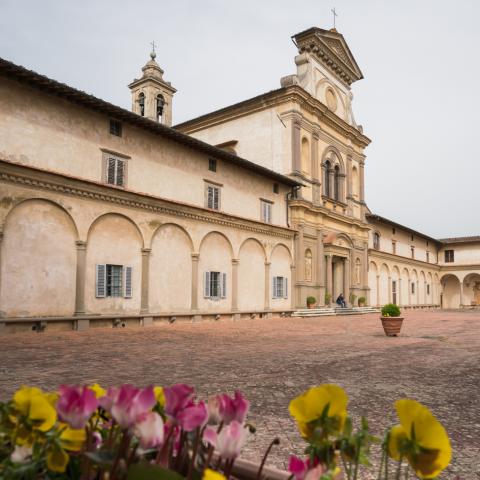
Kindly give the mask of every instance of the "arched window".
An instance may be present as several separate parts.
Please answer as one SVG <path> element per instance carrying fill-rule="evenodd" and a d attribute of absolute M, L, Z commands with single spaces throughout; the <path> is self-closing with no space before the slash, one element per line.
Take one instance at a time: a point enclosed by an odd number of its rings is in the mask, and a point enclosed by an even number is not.
<path fill-rule="evenodd" d="M 145 96 L 143 92 L 141 92 L 138 97 L 139 111 L 140 115 L 143 116 L 145 115 Z"/>
<path fill-rule="evenodd" d="M 373 237 L 373 245 L 374 249 L 379 250 L 380 248 L 380 235 L 378 232 L 374 232 Z"/>
<path fill-rule="evenodd" d="M 161 121 L 163 115 L 163 111 L 165 103 L 165 100 L 163 96 L 164 95 L 158 94 L 156 98 L 156 113 L 157 121 Z"/>
<path fill-rule="evenodd" d="M 307 138 L 303 137 L 302 139 L 301 146 L 301 167 L 303 172 L 309 174 L 310 174 L 310 147 L 309 142 Z"/>
<path fill-rule="evenodd" d="M 338 201 L 340 200 L 340 168 L 337 164 L 334 168 L 334 199 Z"/>
<path fill-rule="evenodd" d="M 311 282 L 312 280 L 312 253 L 310 249 L 307 249 L 305 253 L 305 281 Z"/>
<path fill-rule="evenodd" d="M 331 194 L 330 189 L 330 178 L 331 164 L 329 160 L 328 159 L 325 163 L 324 168 L 324 192 L 325 196 L 330 197 Z"/>

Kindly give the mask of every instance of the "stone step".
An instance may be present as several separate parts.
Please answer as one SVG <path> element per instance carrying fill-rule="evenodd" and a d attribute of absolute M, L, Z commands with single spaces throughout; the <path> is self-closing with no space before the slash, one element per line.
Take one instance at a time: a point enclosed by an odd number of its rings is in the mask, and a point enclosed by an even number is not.
<path fill-rule="evenodd" d="M 325 316 L 348 315 L 356 315 L 370 313 L 374 313 L 379 312 L 379 309 L 372 307 L 345 307 L 347 308 L 339 307 L 319 307 L 321 308 L 307 309 L 301 309 L 294 312 L 292 314 L 293 317 L 310 317 Z"/>

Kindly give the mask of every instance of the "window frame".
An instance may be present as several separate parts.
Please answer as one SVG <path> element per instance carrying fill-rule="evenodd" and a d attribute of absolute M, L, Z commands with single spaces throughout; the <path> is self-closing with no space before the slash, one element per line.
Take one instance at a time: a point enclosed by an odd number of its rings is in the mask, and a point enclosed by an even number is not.
<path fill-rule="evenodd" d="M 217 165 L 218 163 L 216 159 L 214 158 L 209 158 L 208 161 L 208 170 L 214 173 L 218 172 L 217 171 Z"/>
<path fill-rule="evenodd" d="M 273 276 L 272 283 L 272 299 L 288 299 L 288 277 L 280 276 Z"/>
<path fill-rule="evenodd" d="M 444 252 L 444 263 L 453 263 L 455 262 L 454 253 L 454 249 L 445 249 Z"/>
<path fill-rule="evenodd" d="M 119 137 L 122 137 L 123 133 L 123 126 L 121 121 L 111 118 L 109 121 L 109 131 L 111 135 Z"/>
<path fill-rule="evenodd" d="M 227 274 L 223 272 L 217 271 L 205 271 L 204 274 L 204 298 L 211 299 L 209 300 L 219 301 L 227 297 Z"/>
<path fill-rule="evenodd" d="M 95 298 L 121 298 L 130 299 L 133 295 L 133 267 L 124 265 L 109 263 L 97 264 L 95 270 Z"/>
<path fill-rule="evenodd" d="M 373 248 L 376 250 L 380 250 L 381 236 L 379 232 L 375 231 L 373 234 Z"/>
<path fill-rule="evenodd" d="M 261 221 L 265 223 L 272 224 L 273 222 L 272 218 L 273 210 L 273 202 L 269 200 L 263 199 L 261 197 L 260 202 L 260 217 Z"/>
<path fill-rule="evenodd" d="M 119 188 L 126 188 L 128 179 L 128 164 L 131 157 L 109 150 L 101 149 L 102 153 L 102 182 L 107 185 Z M 110 160 L 115 160 L 114 183 L 109 182 L 109 176 Z M 118 177 L 118 165 L 119 161 L 123 163 L 123 176 L 121 185 L 117 183 Z"/>
<path fill-rule="evenodd" d="M 221 211 L 222 185 L 214 183 L 209 181 L 205 181 L 205 189 L 204 193 L 205 197 L 205 208 L 215 211 Z M 217 207 L 215 209 L 215 193 L 212 194 L 212 206 L 210 206 L 209 199 L 210 198 L 209 191 L 210 188 L 213 188 L 212 192 L 218 191 L 217 199 L 216 203 Z"/>

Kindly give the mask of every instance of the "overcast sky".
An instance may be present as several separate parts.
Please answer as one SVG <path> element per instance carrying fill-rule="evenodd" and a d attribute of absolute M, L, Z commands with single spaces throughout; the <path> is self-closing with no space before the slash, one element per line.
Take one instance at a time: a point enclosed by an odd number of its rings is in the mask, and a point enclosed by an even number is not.
<path fill-rule="evenodd" d="M 140 75 L 140 69 L 147 60 L 152 39 L 158 44 L 157 60 L 165 71 L 164 77 L 178 89 L 174 102 L 174 124 L 279 87 L 280 77 L 295 72 L 294 58 L 296 51 L 290 36 L 312 26 L 332 28 L 331 8 L 335 6 L 338 13 L 337 28 L 345 37 L 365 77 L 353 85 L 355 118 L 373 142 L 366 150 L 366 199 L 371 211 L 435 237 L 480 235 L 480 155 L 479 150 L 480 0 L 404 0 L 400 1 L 348 0 L 81 0 L 0 0 L 0 56 L 126 108 L 130 108 L 129 82 Z"/>

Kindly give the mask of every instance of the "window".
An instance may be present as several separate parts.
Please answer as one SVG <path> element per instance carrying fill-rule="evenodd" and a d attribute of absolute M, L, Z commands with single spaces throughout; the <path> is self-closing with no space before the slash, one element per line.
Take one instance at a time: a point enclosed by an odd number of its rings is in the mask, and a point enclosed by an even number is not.
<path fill-rule="evenodd" d="M 261 220 L 266 223 L 272 223 L 272 203 L 268 201 L 262 200 L 261 201 Z"/>
<path fill-rule="evenodd" d="M 273 279 L 273 298 L 275 299 L 284 298 L 288 298 L 288 279 L 285 277 L 278 276 L 274 276 Z"/>
<path fill-rule="evenodd" d="M 119 121 L 111 119 L 110 122 L 110 134 L 120 137 L 122 136 L 122 123 Z"/>
<path fill-rule="evenodd" d="M 330 178 L 331 164 L 329 160 L 328 159 L 325 163 L 324 170 L 324 192 L 327 197 L 330 197 L 331 193 L 330 192 Z"/>
<path fill-rule="evenodd" d="M 396 242 L 394 241 L 392 241 L 392 253 L 395 254 L 396 254 Z"/>
<path fill-rule="evenodd" d="M 415 257 L 415 247 L 413 246 L 411 246 L 411 258 L 414 259 Z"/>
<path fill-rule="evenodd" d="M 143 92 L 141 92 L 138 97 L 139 111 L 140 115 L 143 116 L 145 115 L 145 96 Z"/>
<path fill-rule="evenodd" d="M 374 249 L 379 250 L 380 248 L 380 234 L 377 232 L 375 232 L 373 236 L 373 245 Z"/>
<path fill-rule="evenodd" d="M 413 233 L 411 236 L 411 240 L 413 243 L 414 238 Z"/>
<path fill-rule="evenodd" d="M 426 262 L 429 263 L 429 252 L 426 252 Z"/>
<path fill-rule="evenodd" d="M 426 287 L 427 287 L 427 295 L 430 295 L 430 286 L 428 283 Z"/>
<path fill-rule="evenodd" d="M 415 292 L 415 284 L 413 281 L 411 284 L 411 293 L 414 294 Z"/>
<path fill-rule="evenodd" d="M 205 272 L 204 277 L 204 297 L 215 300 L 226 298 L 227 287 L 226 280 L 226 273 L 216 272 Z"/>
<path fill-rule="evenodd" d="M 210 209 L 217 210 L 221 209 L 220 208 L 220 187 L 211 184 L 207 184 L 206 187 L 206 207 Z"/>
<path fill-rule="evenodd" d="M 132 298 L 132 267 L 119 265 L 105 264 L 96 265 L 96 298 L 113 297 L 117 297 Z"/>
<path fill-rule="evenodd" d="M 396 232 L 395 228 L 392 228 L 392 234 L 395 234 Z"/>
<path fill-rule="evenodd" d="M 209 158 L 209 165 L 208 167 L 209 171 L 216 172 L 217 170 L 217 163 L 216 159 Z"/>
<path fill-rule="evenodd" d="M 279 192 L 279 185 L 278 183 L 274 183 L 273 186 L 273 193 L 278 194 Z"/>
<path fill-rule="evenodd" d="M 113 155 L 114 154 L 104 154 L 104 179 L 106 183 L 117 186 L 121 187 L 125 187 L 126 167 L 126 160 Z"/>
<path fill-rule="evenodd" d="M 445 263 L 450 263 L 454 262 L 454 250 L 445 250 L 444 255 L 445 253 Z"/>
<path fill-rule="evenodd" d="M 338 201 L 340 200 L 340 169 L 338 165 L 336 165 L 334 169 L 334 199 Z"/>
<path fill-rule="evenodd" d="M 163 113 L 165 102 L 163 95 L 159 94 L 158 94 L 156 98 L 156 117 L 159 122 L 162 120 Z"/>

